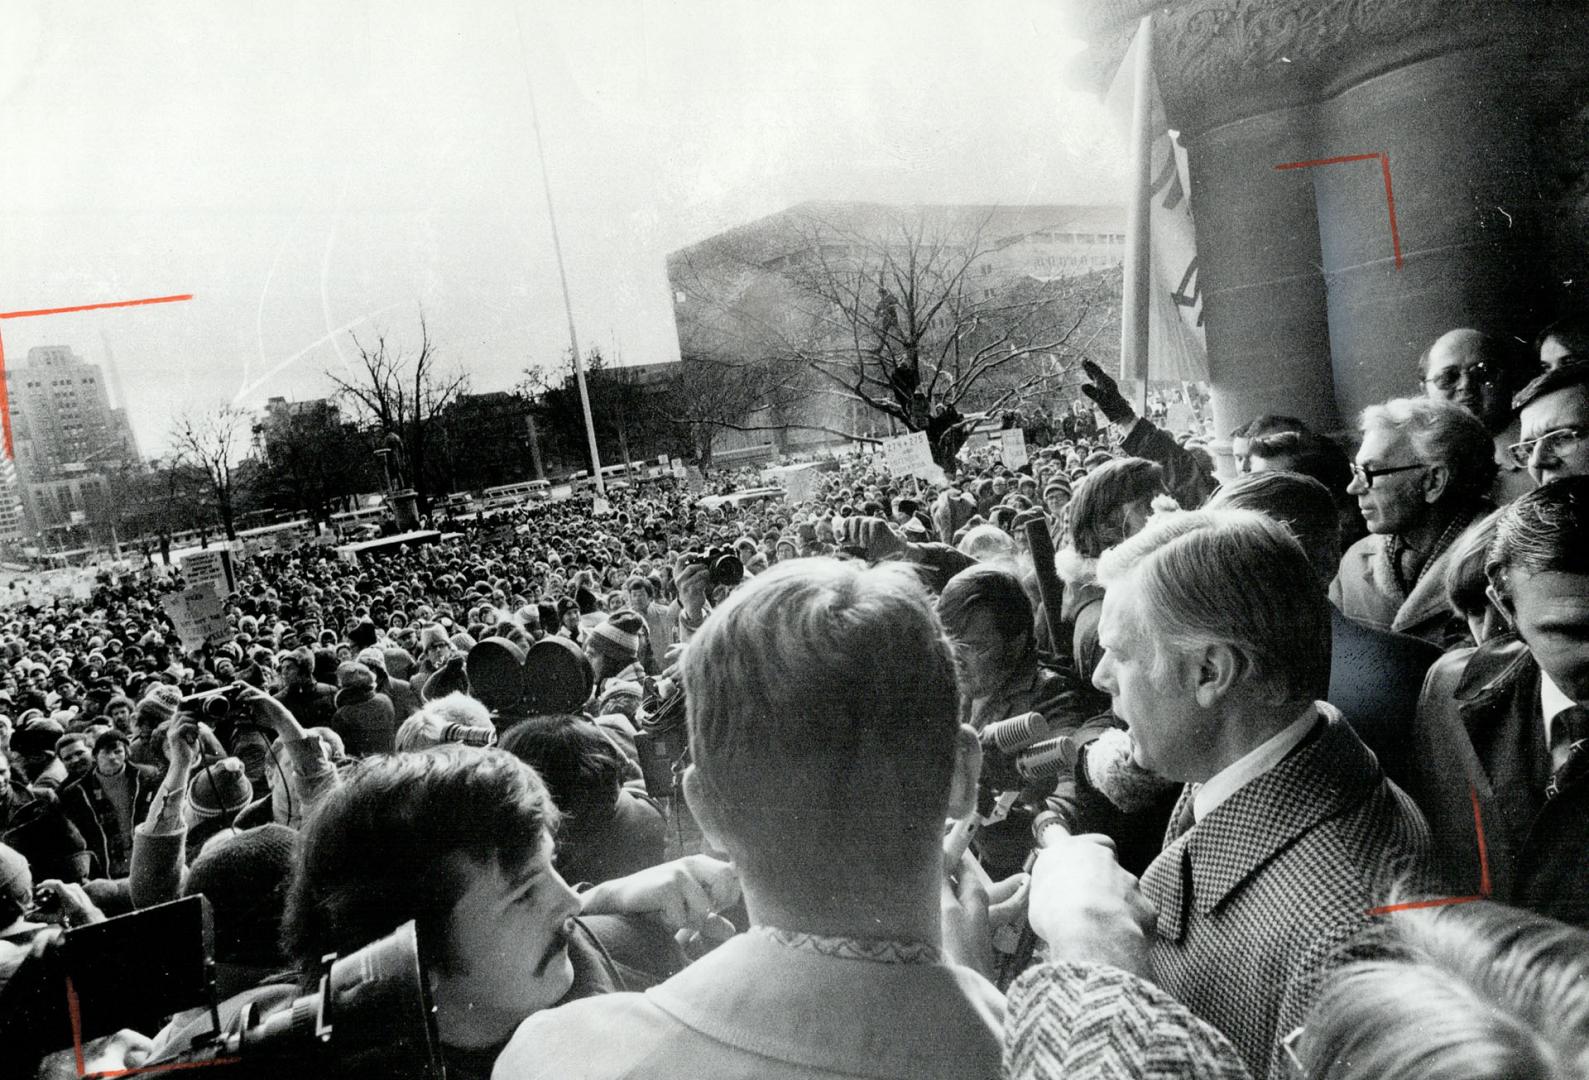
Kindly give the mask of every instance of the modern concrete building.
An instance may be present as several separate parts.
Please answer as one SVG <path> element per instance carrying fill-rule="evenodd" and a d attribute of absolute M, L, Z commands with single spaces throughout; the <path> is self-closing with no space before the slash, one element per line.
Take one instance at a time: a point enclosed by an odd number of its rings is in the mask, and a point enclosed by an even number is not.
<path fill-rule="evenodd" d="M 925 254 L 953 273 L 964 265 L 969 292 L 984 299 L 1020 284 L 1081 277 L 1122 266 L 1125 252 L 1124 207 L 1073 205 L 994 206 L 978 205 L 898 206 L 853 202 L 807 202 L 713 236 L 668 255 L 667 265 L 681 355 L 718 355 L 742 362 L 754 359 L 767 342 L 786 335 L 792 341 L 808 333 L 813 301 L 798 284 L 806 275 L 857 274 L 864 278 L 891 255 L 903 261 Z M 806 395 L 796 407 L 800 415 L 757 413 L 744 426 L 772 430 L 722 431 L 714 440 L 714 452 L 732 455 L 775 442 L 781 451 L 834 440 L 824 429 L 875 436 L 891 434 L 887 417 L 870 407 L 829 394 Z M 869 305 L 877 293 L 869 278 L 853 286 Z"/>

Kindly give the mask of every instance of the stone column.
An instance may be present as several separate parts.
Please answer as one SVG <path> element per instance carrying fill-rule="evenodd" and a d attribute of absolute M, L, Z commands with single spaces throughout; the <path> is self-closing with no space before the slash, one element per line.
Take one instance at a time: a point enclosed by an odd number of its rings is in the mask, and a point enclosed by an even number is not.
<path fill-rule="evenodd" d="M 1539 304 L 1548 291 L 1548 269 L 1538 254 L 1539 226 L 1532 115 L 1524 85 L 1531 62 L 1526 50 L 1505 43 L 1435 55 L 1365 78 L 1319 104 L 1319 156 L 1377 151 L 1388 155 L 1402 260 L 1398 268 L 1394 256 L 1381 163 L 1363 162 L 1312 169 L 1329 303 L 1336 399 L 1347 416 L 1388 397 L 1419 393 L 1415 359 L 1432 340 L 1453 327 L 1469 326 L 1528 339 L 1546 321 Z"/>
<path fill-rule="evenodd" d="M 1319 232 L 1312 189 L 1293 174 L 1274 172 L 1273 163 L 1300 160 L 1311 148 L 1312 119 L 1307 108 L 1290 108 L 1229 121 L 1187 140 L 1216 430 L 1221 444 L 1233 428 L 1262 413 L 1290 414 L 1327 430 L 1337 423 L 1328 359 L 1330 350 L 1324 279 L 1320 269 Z"/>
<path fill-rule="evenodd" d="M 1589 74 L 1589 6 L 1577 0 L 1073 0 L 1077 29 L 1091 43 L 1082 84 L 1105 88 L 1143 13 L 1154 10 L 1158 78 L 1168 118 L 1188 146 L 1216 424 L 1221 435 L 1261 411 L 1292 413 L 1328 430 L 1346 426 L 1365 404 L 1417 390 L 1415 358 L 1435 335 L 1460 325 L 1528 337 L 1589 285 L 1589 244 L 1567 240 L 1573 222 L 1589 220 L 1589 155 L 1582 148 L 1589 121 L 1574 121 Z M 1276 173 L 1277 163 L 1384 152 L 1389 158 L 1402 253 L 1400 269 L 1393 254 L 1382 172 L 1377 159 Z"/>

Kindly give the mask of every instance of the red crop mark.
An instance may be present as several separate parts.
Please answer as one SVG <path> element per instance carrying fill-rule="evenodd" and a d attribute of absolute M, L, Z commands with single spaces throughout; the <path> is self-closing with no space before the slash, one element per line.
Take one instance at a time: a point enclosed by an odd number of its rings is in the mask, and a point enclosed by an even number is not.
<path fill-rule="evenodd" d="M 1486 843 L 1479 800 L 1475 788 L 1470 785 L 1470 797 L 1473 807 L 1480 869 L 1479 892 L 1471 896 L 1439 898 L 1387 905 L 1370 909 L 1367 914 L 1373 916 L 1388 914 L 1395 912 L 1448 906 L 1488 899 L 1491 894 L 1491 880 L 1488 863 Z"/>
<path fill-rule="evenodd" d="M 1289 170 L 1370 160 L 1376 160 L 1380 162 L 1385 190 L 1395 266 L 1400 271 L 1403 267 L 1403 262 L 1388 157 L 1385 151 L 1279 164 L 1275 166 L 1275 170 Z"/>
<path fill-rule="evenodd" d="M 23 318 L 185 301 L 193 299 L 192 293 L 166 296 L 87 304 L 53 308 L 0 312 L 0 320 Z M 5 378 L 3 338 L 0 338 L 0 426 L 3 430 L 3 440 L 5 455 L 14 460 L 13 433 L 9 405 L 9 396 Z"/>
<path fill-rule="evenodd" d="M 69 975 L 65 981 L 69 1016 L 73 1038 L 73 1049 L 77 1076 L 82 1080 L 112 1080 L 116 1078 L 217 1065 L 228 1065 L 241 1063 L 242 1058 L 218 1058 L 200 1061 L 181 1062 L 90 1073 L 86 1071 L 86 1063 L 81 1032 L 80 1004 L 73 983 Z"/>

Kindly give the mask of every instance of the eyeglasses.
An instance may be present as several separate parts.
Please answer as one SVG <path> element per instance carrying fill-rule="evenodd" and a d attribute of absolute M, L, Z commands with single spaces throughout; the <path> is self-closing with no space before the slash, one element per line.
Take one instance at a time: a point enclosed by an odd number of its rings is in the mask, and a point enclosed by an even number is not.
<path fill-rule="evenodd" d="M 1454 390 L 1466 376 L 1478 385 L 1493 386 L 1499 381 L 1499 373 L 1491 364 L 1482 361 L 1464 368 L 1452 367 L 1443 369 L 1436 375 L 1425 379 L 1426 383 L 1446 392 Z"/>
<path fill-rule="evenodd" d="M 1565 426 L 1544 433 L 1533 439 L 1525 440 L 1508 447 L 1508 451 L 1515 463 L 1521 467 L 1527 467 L 1537 447 L 1547 456 L 1554 456 L 1572 449 L 1583 439 L 1589 430 L 1581 426 Z"/>
<path fill-rule="evenodd" d="M 1429 466 L 1422 464 L 1415 464 L 1386 468 L 1376 468 L 1351 464 L 1351 473 L 1355 481 L 1361 483 L 1365 489 L 1372 488 L 1374 480 L 1379 477 L 1414 470 L 1425 469 Z"/>

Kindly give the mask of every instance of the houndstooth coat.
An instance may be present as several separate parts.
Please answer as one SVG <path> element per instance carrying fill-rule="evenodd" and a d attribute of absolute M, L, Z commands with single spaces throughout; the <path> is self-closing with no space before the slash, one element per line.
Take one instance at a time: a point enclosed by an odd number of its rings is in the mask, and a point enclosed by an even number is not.
<path fill-rule="evenodd" d="M 1175 835 L 1184 810 L 1188 822 L 1194 785 L 1183 791 L 1162 851 L 1143 875 L 1142 888 L 1157 910 L 1157 939 L 1150 950 L 1155 981 L 1232 1040 L 1254 1076 L 1287 1076 L 1280 1040 L 1301 1024 L 1323 986 L 1325 974 L 1344 960 L 1343 949 L 1371 921 L 1370 909 L 1384 904 L 1397 877 L 1424 882 L 1429 851 L 1429 830 L 1411 798 L 1384 778 L 1375 759 L 1336 711 L 1326 706 L 1324 717 L 1309 738 L 1276 767 L 1246 785 L 1183 834 Z"/>

